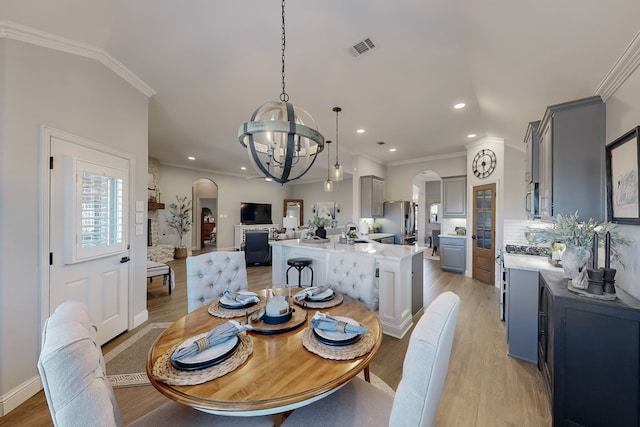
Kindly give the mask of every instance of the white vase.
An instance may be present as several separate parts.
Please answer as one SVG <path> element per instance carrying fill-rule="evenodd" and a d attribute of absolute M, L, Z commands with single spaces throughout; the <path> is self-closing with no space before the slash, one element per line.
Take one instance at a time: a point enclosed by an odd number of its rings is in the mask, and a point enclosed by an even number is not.
<path fill-rule="evenodd" d="M 570 245 L 566 245 L 566 248 L 562 256 L 562 261 L 561 261 L 563 269 L 572 282 L 573 287 L 585 289 L 587 286 L 587 279 L 586 270 L 587 264 L 591 257 L 591 252 L 590 248 L 586 247 Z"/>

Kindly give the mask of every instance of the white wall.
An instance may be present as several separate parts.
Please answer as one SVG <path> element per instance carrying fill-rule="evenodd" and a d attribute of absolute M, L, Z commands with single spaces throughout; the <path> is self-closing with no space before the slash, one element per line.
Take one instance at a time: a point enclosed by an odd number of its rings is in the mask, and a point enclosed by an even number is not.
<path fill-rule="evenodd" d="M 636 70 L 625 82 L 606 102 L 606 144 L 610 143 L 636 126 L 640 125 L 640 88 L 640 69 Z M 621 234 L 633 241 L 631 246 L 620 248 L 620 255 L 627 269 L 622 268 L 619 264 L 612 264 L 612 268 L 617 268 L 616 285 L 627 291 L 636 298 L 640 300 L 640 259 L 638 255 L 640 247 L 640 225 L 620 225 L 619 230 Z"/>
<path fill-rule="evenodd" d="M 217 248 L 222 249 L 228 249 L 234 247 L 234 225 L 240 224 L 240 202 L 272 203 L 272 221 L 281 226 L 282 218 L 283 200 L 290 197 L 292 185 L 286 184 L 282 186 L 274 182 L 267 182 L 263 180 L 253 180 L 182 168 L 160 164 L 160 185 L 162 189 L 161 202 L 167 204 L 176 200 L 176 195 L 186 195 L 191 198 L 192 182 L 203 178 L 212 180 L 218 187 Z M 173 230 L 167 228 L 162 218 L 166 218 L 167 209 L 159 211 L 160 235 L 159 240 L 161 244 L 176 244 L 179 239 Z M 193 233 L 188 233 L 184 239 L 184 243 L 188 248 L 192 247 L 191 237 Z"/>
<path fill-rule="evenodd" d="M 340 204 L 340 212 L 335 214 L 339 224 L 343 225 L 350 221 L 353 221 L 352 192 L 352 179 L 345 177 L 344 181 L 335 182 L 333 192 L 326 192 L 324 191 L 322 182 L 318 182 L 302 184 L 296 184 L 291 186 L 292 191 L 291 196 L 292 199 L 300 199 L 304 200 L 304 225 L 306 226 L 309 220 L 313 218 L 312 205 L 318 202 L 327 202 L 332 201 Z"/>
<path fill-rule="evenodd" d="M 466 154 L 455 154 L 451 156 L 440 156 L 431 158 L 421 162 L 406 164 L 391 165 L 387 169 L 387 176 L 385 179 L 385 200 L 412 200 L 413 192 L 412 186 L 413 178 L 421 172 L 425 170 L 432 170 L 441 177 L 457 176 L 466 174 Z"/>
<path fill-rule="evenodd" d="M 509 145 L 505 144 L 504 149 L 504 175 L 503 192 L 502 197 L 504 202 L 503 207 L 503 219 L 516 219 L 527 220 L 527 214 L 524 207 L 526 190 L 528 191 L 524 176 L 525 158 L 524 142 L 520 150 Z"/>
<path fill-rule="evenodd" d="M 0 153 L 0 397 L 4 413 L 39 386 L 36 363 L 39 352 L 42 319 L 40 298 L 41 294 L 39 266 L 43 249 L 39 247 L 41 228 L 40 208 L 41 190 L 39 186 L 41 173 L 47 172 L 40 164 L 40 125 L 45 124 L 130 154 L 135 158 L 132 178 L 134 199 L 147 201 L 148 98 L 97 61 L 55 51 L 8 39 L 0 39 L 0 59 L 2 102 Z M 146 314 L 146 236 L 135 236 L 131 226 L 131 267 L 134 271 L 134 284 L 139 284 L 134 291 L 134 315 Z"/>

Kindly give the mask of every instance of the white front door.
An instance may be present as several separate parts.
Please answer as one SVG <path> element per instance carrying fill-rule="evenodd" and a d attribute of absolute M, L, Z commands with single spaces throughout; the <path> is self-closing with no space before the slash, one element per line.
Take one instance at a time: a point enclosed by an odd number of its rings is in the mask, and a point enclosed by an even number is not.
<path fill-rule="evenodd" d="M 50 260 L 49 283 L 49 313 L 53 312 L 58 305 L 67 300 L 77 300 L 88 304 L 92 318 L 98 328 L 98 342 L 103 344 L 127 329 L 128 321 L 128 280 L 129 276 L 128 229 L 129 160 L 91 146 L 79 144 L 63 137 L 51 136 L 49 141 L 52 160 L 49 195 L 50 207 L 49 232 Z"/>

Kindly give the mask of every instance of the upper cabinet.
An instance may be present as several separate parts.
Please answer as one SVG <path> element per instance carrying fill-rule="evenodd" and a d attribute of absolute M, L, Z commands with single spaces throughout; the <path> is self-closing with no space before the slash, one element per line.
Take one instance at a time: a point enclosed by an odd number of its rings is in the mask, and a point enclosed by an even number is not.
<path fill-rule="evenodd" d="M 534 122 L 530 122 L 528 126 L 524 141 L 526 150 L 525 153 L 525 180 L 526 184 L 539 183 L 539 147 L 540 145 L 538 129 L 541 121 L 536 121 Z"/>
<path fill-rule="evenodd" d="M 458 176 L 454 177 L 442 178 L 443 200 L 443 210 L 442 214 L 443 218 L 466 218 L 466 176 Z"/>
<path fill-rule="evenodd" d="M 539 210 L 541 218 L 548 219 L 559 214 L 571 214 L 578 210 L 581 220 L 595 219 L 604 220 L 605 192 L 604 175 L 605 105 L 599 96 L 579 100 L 548 107 L 538 129 L 540 141 L 539 196 Z"/>
<path fill-rule="evenodd" d="M 364 218 L 383 217 L 384 192 L 384 179 L 371 175 L 360 177 L 361 213 L 360 217 Z"/>

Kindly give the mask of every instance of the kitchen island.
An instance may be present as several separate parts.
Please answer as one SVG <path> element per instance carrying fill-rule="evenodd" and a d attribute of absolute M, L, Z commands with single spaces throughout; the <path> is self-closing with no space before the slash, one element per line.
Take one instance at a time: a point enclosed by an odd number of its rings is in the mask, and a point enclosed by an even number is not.
<path fill-rule="evenodd" d="M 379 307 L 378 316 L 385 334 L 401 339 L 412 326 L 412 318 L 422 310 L 423 304 L 422 261 L 424 248 L 413 246 L 384 244 L 361 238 L 362 243 L 347 244 L 339 242 L 339 236 L 330 236 L 329 241 L 324 243 L 312 243 L 299 239 L 276 241 L 271 242 L 272 250 L 272 282 L 274 287 L 285 286 L 286 281 L 287 259 L 297 257 L 305 257 L 313 259 L 314 285 L 325 285 L 327 280 L 328 257 L 331 252 L 355 253 L 363 257 L 375 257 L 378 274 Z M 303 270 L 302 285 L 309 285 L 310 275 Z"/>

